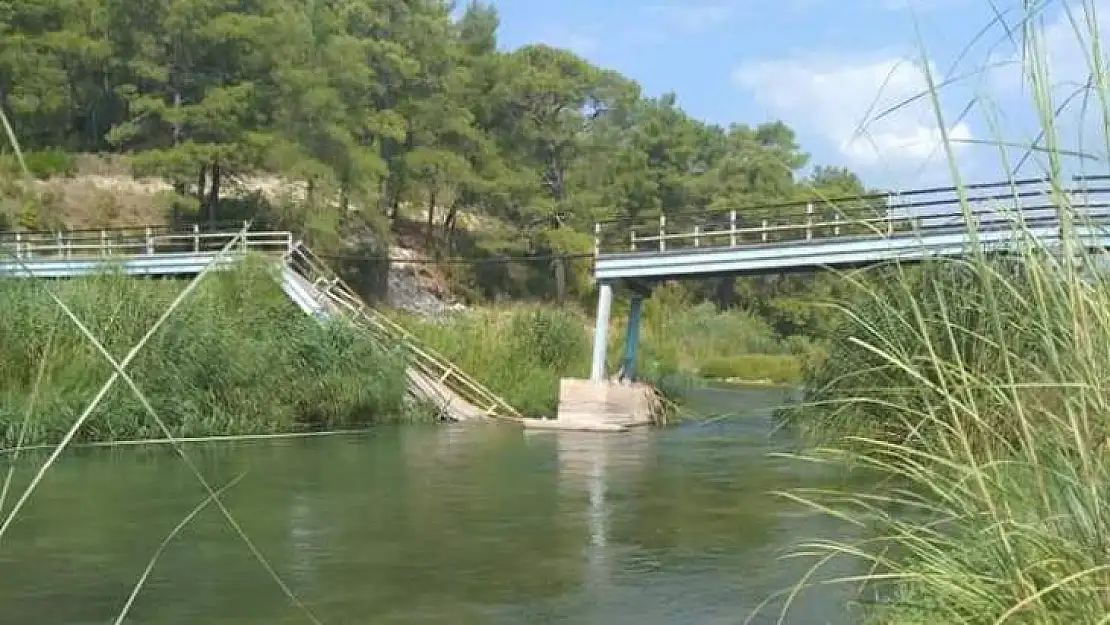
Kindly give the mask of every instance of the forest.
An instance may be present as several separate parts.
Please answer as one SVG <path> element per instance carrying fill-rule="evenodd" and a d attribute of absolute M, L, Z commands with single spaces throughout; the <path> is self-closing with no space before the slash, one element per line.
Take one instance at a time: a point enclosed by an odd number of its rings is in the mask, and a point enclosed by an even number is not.
<path fill-rule="evenodd" d="M 0 0 L 0 102 L 37 177 L 74 175 L 74 155 L 111 155 L 135 177 L 156 177 L 173 185 L 175 213 L 213 222 L 265 211 L 334 250 L 354 232 L 377 232 L 377 248 L 359 252 L 384 254 L 381 238 L 411 230 L 436 257 L 546 259 L 589 252 L 592 223 L 601 217 L 654 215 L 705 208 L 729 209 L 804 198 L 856 195 L 866 190 L 857 175 L 838 167 L 812 166 L 790 127 L 780 120 L 724 126 L 703 122 L 683 112 L 674 93 L 648 96 L 636 81 L 561 49 L 535 43 L 507 51 L 498 42 L 499 18 L 494 6 L 473 1 L 463 6 L 433 0 Z M 589 296 L 588 264 L 576 263 L 577 280 L 550 279 L 550 264 L 525 262 L 522 268 L 484 266 L 452 270 L 454 278 L 469 299 L 542 299 Z M 811 323 L 790 294 L 813 283 L 794 279 L 690 284 L 690 296 L 728 307 L 742 299 L 772 318 L 776 329 L 788 335 Z M 0 185 L 0 203 L 9 227 L 47 229 L 65 226 L 42 200 L 20 192 L 10 181 Z M 243 181 L 263 174 L 302 188 L 296 203 L 267 211 L 229 199 Z M 486 225 L 463 232 L 462 221 Z"/>

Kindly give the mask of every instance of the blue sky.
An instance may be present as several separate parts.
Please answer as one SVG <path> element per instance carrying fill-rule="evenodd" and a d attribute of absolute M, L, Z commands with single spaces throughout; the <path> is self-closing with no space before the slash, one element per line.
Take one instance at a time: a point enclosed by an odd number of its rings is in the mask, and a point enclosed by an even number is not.
<path fill-rule="evenodd" d="M 874 185 L 905 187 L 947 183 L 952 180 L 940 142 L 934 106 L 924 100 L 878 118 L 878 113 L 925 90 L 922 65 L 926 60 L 942 78 L 952 72 L 966 77 L 940 91 L 940 108 L 955 144 L 961 174 L 972 181 L 1005 178 L 1004 160 L 997 147 L 977 145 L 976 140 L 1030 145 L 1036 112 L 1029 94 L 1023 91 L 1016 48 L 998 24 L 977 40 L 975 35 L 996 17 L 988 0 L 494 0 L 502 19 L 501 42 L 506 49 L 534 41 L 566 47 L 600 65 L 617 70 L 638 81 L 649 95 L 675 90 L 684 109 L 696 117 L 723 124 L 783 119 L 798 132 L 801 144 L 817 164 L 847 165 Z M 1086 77 L 1078 36 L 1066 17 L 1064 0 L 1049 0 L 1043 11 L 1043 34 L 1055 84 Z M 1061 128 L 1064 142 L 1075 145 L 1080 127 L 1086 128 L 1084 149 L 1093 150 L 1092 121 L 1080 124 L 1075 113 Z M 993 0 L 1011 23 L 1019 21 L 1021 0 Z M 1105 32 L 1110 31 L 1110 0 L 1085 0 L 1105 9 L 1096 11 Z M 1031 162 L 1021 173 L 1036 176 L 1042 169 Z M 1082 19 L 1082 3 L 1072 1 L 1073 16 Z M 1087 168 L 1089 173 L 1104 173 L 1104 161 Z M 860 123 L 870 120 L 861 135 Z M 1018 161 L 1017 151 L 1007 160 Z"/>

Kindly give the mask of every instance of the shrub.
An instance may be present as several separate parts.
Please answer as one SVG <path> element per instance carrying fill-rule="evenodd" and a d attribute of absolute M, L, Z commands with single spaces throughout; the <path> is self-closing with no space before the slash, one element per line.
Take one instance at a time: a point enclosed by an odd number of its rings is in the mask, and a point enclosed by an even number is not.
<path fill-rule="evenodd" d="M 24 153 L 24 161 L 27 167 L 36 178 L 43 180 L 55 177 L 73 177 L 76 172 L 76 160 L 74 156 L 60 149 L 49 149 Z"/>

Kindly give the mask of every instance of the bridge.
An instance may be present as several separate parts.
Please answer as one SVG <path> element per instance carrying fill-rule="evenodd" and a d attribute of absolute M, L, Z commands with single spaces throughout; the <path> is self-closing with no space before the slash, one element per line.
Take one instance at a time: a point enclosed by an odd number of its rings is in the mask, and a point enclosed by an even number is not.
<path fill-rule="evenodd" d="M 245 224 L 241 230 L 203 230 L 198 226 L 185 231 L 163 228 L 148 228 L 53 232 L 24 232 L 0 233 L 0 278 L 70 278 L 112 270 L 135 276 L 195 276 L 210 267 L 215 270 L 226 269 L 253 255 L 268 261 L 279 286 L 299 309 L 323 323 L 335 320 L 348 323 L 380 346 L 401 346 L 408 360 L 407 379 L 409 396 L 432 402 L 446 418 L 457 421 L 490 418 L 523 421 L 522 415 L 500 397 L 421 342 L 388 317 L 364 303 L 346 283 L 289 231 L 253 231 Z"/>
<path fill-rule="evenodd" d="M 614 285 L 626 284 L 632 292 L 619 378 L 634 380 L 642 303 L 656 283 L 663 280 L 755 275 L 865 266 L 894 260 L 911 262 L 938 256 L 962 256 L 975 249 L 1002 251 L 1015 249 L 1020 237 L 1031 237 L 1050 249 L 1074 240 L 1087 249 L 1110 248 L 1110 177 L 1080 179 L 1066 190 L 1033 180 L 914 190 L 881 195 L 608 220 L 595 224 L 595 275 L 599 290 L 590 380 L 562 380 L 557 420 L 525 419 L 508 403 L 376 309 L 369 306 L 303 242 L 287 231 L 220 230 L 152 228 L 82 231 L 0 233 L 0 278 L 69 278 L 113 269 L 134 276 L 195 276 L 207 268 L 224 269 L 254 255 L 269 261 L 277 284 L 298 308 L 322 322 L 337 320 L 350 324 L 379 345 L 401 346 L 408 357 L 409 395 L 435 403 L 450 420 L 509 419 L 535 428 L 621 430 L 650 421 L 654 395 L 646 385 L 611 383 L 606 368 L 606 343 Z"/>
<path fill-rule="evenodd" d="M 888 194 L 758 206 L 724 211 L 702 211 L 600 221 L 595 226 L 595 276 L 599 289 L 590 381 L 596 384 L 606 380 L 606 346 L 613 287 L 620 282 L 632 290 L 620 377 L 634 378 L 642 301 L 657 281 L 854 268 L 892 261 L 913 262 L 931 257 L 967 256 L 976 246 L 985 252 L 1013 250 L 1023 236 L 1049 249 L 1061 247 L 1065 241 L 1077 241 L 1084 249 L 1110 248 L 1110 176 L 1075 178 L 1075 184 L 1062 189 L 1039 179 L 920 189 Z M 1069 227 L 1071 236 L 1061 234 Z"/>

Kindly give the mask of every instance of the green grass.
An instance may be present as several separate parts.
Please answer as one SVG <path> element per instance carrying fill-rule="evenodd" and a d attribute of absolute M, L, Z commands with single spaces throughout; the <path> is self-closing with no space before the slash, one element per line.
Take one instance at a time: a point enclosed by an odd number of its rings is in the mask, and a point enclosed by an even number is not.
<path fill-rule="evenodd" d="M 711 358 L 701 365 L 698 373 L 707 379 L 737 380 L 754 382 L 767 381 L 778 384 L 799 382 L 802 377 L 802 363 L 800 359 L 790 355 L 745 354 L 735 356 Z"/>
<path fill-rule="evenodd" d="M 642 336 L 644 347 L 644 366 L 650 369 L 658 363 L 687 371 L 696 372 L 706 363 L 714 359 L 735 357 L 744 354 L 787 354 L 790 350 L 786 343 L 776 334 L 767 321 L 742 309 L 720 310 L 710 302 L 695 304 L 683 298 L 678 288 L 663 287 L 656 290 L 645 303 Z M 623 340 L 624 318 L 618 317 L 612 332 L 614 339 Z"/>
<path fill-rule="evenodd" d="M 402 403 L 405 385 L 401 356 L 377 347 L 344 327 L 324 327 L 296 310 L 261 266 L 249 265 L 233 271 L 210 274 L 128 368 L 141 390 L 178 437 L 294 432 L 354 427 L 416 418 Z M 142 336 L 182 288 L 184 282 L 106 275 L 89 278 L 46 283 L 16 279 L 0 280 L 0 445 L 11 446 L 20 438 L 25 413 L 41 369 L 41 384 L 23 444 L 56 443 L 111 373 L 111 367 L 41 289 L 47 283 L 118 359 Z M 77 441 L 106 441 L 163 437 L 129 388 L 118 384 L 78 434 Z"/>

